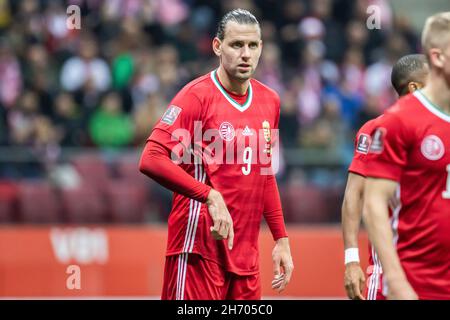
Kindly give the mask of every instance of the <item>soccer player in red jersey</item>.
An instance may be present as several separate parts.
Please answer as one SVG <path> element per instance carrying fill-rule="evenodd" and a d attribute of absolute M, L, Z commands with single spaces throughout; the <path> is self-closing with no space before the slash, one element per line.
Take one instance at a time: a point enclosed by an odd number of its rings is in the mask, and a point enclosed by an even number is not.
<path fill-rule="evenodd" d="M 168 223 L 168 237 L 162 299 L 261 299 L 258 238 L 262 217 L 266 220 L 276 243 L 272 253 L 274 277 L 272 283 L 273 290 L 282 291 L 290 281 L 293 265 L 278 189 L 271 160 L 276 150 L 280 103 L 279 96 L 274 91 L 252 78 L 262 50 L 261 30 L 257 19 L 247 10 L 237 9 L 226 14 L 219 24 L 217 34 L 212 43 L 213 49 L 221 62 L 217 69 L 187 84 L 172 100 L 167 110 L 153 130 L 141 156 L 140 171 L 174 192 L 173 203 Z"/>
<path fill-rule="evenodd" d="M 347 294 L 350 299 L 367 300 L 377 300 L 384 299 L 381 288 L 381 280 L 382 270 L 375 252 L 371 245 L 369 249 L 369 267 L 367 271 L 368 277 L 366 289 L 364 294 L 365 282 L 365 277 L 359 262 L 358 235 L 362 214 L 364 188 L 364 184 L 366 175 L 365 170 L 365 162 L 370 150 L 372 140 L 371 135 L 376 126 L 382 121 L 382 117 L 378 117 L 365 123 L 360 129 L 356 135 L 354 157 L 348 171 L 349 171 L 342 209 L 342 225 L 345 253 L 345 266 L 344 283 Z M 401 97 L 423 87 L 425 83 L 428 72 L 428 67 L 425 55 L 419 54 L 412 54 L 404 56 L 397 61 L 393 67 L 391 75 L 391 82 L 398 95 Z"/>
<path fill-rule="evenodd" d="M 422 36 L 422 45 L 428 60 L 430 71 L 426 86 L 422 89 L 401 99 L 384 114 L 382 124 L 375 129 L 377 136 L 377 152 L 367 161 L 363 216 L 371 241 L 380 259 L 383 270 L 383 290 L 389 299 L 450 299 L 450 94 L 450 12 L 443 12 L 430 17 L 426 21 Z M 388 203 L 393 196 L 397 197 L 398 203 L 389 217 Z"/>

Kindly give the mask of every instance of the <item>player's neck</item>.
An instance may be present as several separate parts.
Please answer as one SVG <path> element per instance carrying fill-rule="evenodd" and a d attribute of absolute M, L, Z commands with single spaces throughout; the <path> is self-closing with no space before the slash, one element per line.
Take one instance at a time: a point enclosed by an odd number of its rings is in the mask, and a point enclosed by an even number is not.
<path fill-rule="evenodd" d="M 221 66 L 218 68 L 217 75 L 219 80 L 222 86 L 228 91 L 234 94 L 239 95 L 245 95 L 249 86 L 250 81 L 249 79 L 244 81 L 238 81 L 230 78 L 226 71 Z"/>
<path fill-rule="evenodd" d="M 445 113 L 450 114 L 450 88 L 448 88 L 446 82 L 440 77 L 433 77 L 431 76 L 428 81 L 427 85 L 421 90 L 424 95 L 435 105 L 444 111 Z"/>

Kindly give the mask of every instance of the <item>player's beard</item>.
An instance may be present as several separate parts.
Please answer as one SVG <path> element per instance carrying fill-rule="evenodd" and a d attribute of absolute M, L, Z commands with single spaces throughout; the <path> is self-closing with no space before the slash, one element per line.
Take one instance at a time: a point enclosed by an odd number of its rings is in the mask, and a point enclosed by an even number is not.
<path fill-rule="evenodd" d="M 250 70 L 244 73 L 240 72 L 239 71 L 237 67 L 232 74 L 232 77 L 236 80 L 242 82 L 250 79 L 254 73 L 255 70 L 253 66 L 252 66 L 248 69 Z"/>

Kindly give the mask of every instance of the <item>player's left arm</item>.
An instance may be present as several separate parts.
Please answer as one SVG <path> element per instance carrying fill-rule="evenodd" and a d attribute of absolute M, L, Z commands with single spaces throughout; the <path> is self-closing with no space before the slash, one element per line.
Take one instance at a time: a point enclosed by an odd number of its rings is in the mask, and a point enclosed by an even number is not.
<path fill-rule="evenodd" d="M 271 174 L 267 176 L 266 183 L 264 190 L 264 217 L 271 231 L 275 244 L 272 254 L 273 268 L 274 277 L 272 281 L 272 288 L 279 292 L 283 291 L 290 281 L 294 267 L 288 237 L 286 230 L 279 192 L 275 175 Z M 278 130 L 280 113 L 280 98 L 276 93 L 274 103 L 276 109 L 276 113 L 274 123 L 274 130 Z M 275 139 L 271 142 L 274 144 L 279 144 L 279 135 L 275 131 L 273 135 Z"/>
<path fill-rule="evenodd" d="M 292 273 L 294 267 L 291 254 L 288 236 L 286 230 L 276 179 L 273 175 L 267 176 L 264 197 L 264 217 L 271 231 L 273 238 L 276 242 L 272 254 L 273 267 L 274 277 L 272 283 L 272 288 L 280 292 L 284 290 L 286 286 L 290 281 Z"/>
<path fill-rule="evenodd" d="M 363 291 L 364 291 L 365 277 L 360 265 L 358 250 L 358 236 L 360 227 L 362 211 L 365 178 L 361 175 L 349 172 L 347 183 L 344 195 L 344 200 L 342 206 L 342 229 L 345 252 L 345 264 L 344 283 L 347 294 L 350 299 L 357 299 L 364 300 Z M 354 256 L 351 255 L 352 251 Z"/>

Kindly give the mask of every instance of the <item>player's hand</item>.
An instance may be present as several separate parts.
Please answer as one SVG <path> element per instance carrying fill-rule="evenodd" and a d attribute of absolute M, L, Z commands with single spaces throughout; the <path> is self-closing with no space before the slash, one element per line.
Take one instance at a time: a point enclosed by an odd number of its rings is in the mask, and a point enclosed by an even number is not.
<path fill-rule="evenodd" d="M 351 262 L 347 263 L 345 267 L 344 282 L 346 292 L 349 298 L 353 300 L 365 300 L 363 293 L 365 282 L 365 278 L 364 273 L 360 266 L 359 262 Z"/>
<path fill-rule="evenodd" d="M 402 278 L 403 279 L 399 279 L 388 281 L 388 289 L 389 287 L 387 299 L 390 300 L 418 300 L 418 296 L 412 287 L 406 279 Z"/>
<path fill-rule="evenodd" d="M 222 196 L 217 190 L 211 189 L 206 202 L 208 209 L 210 215 L 213 221 L 213 226 L 210 227 L 211 235 L 217 240 L 228 239 L 228 248 L 231 250 L 233 246 L 234 234 L 233 221 Z"/>
<path fill-rule="evenodd" d="M 272 252 L 273 267 L 274 277 L 272 281 L 272 289 L 273 289 L 279 292 L 282 292 L 290 281 L 294 267 L 291 254 L 290 249 L 288 238 L 282 238 L 277 240 L 276 244 Z"/>

